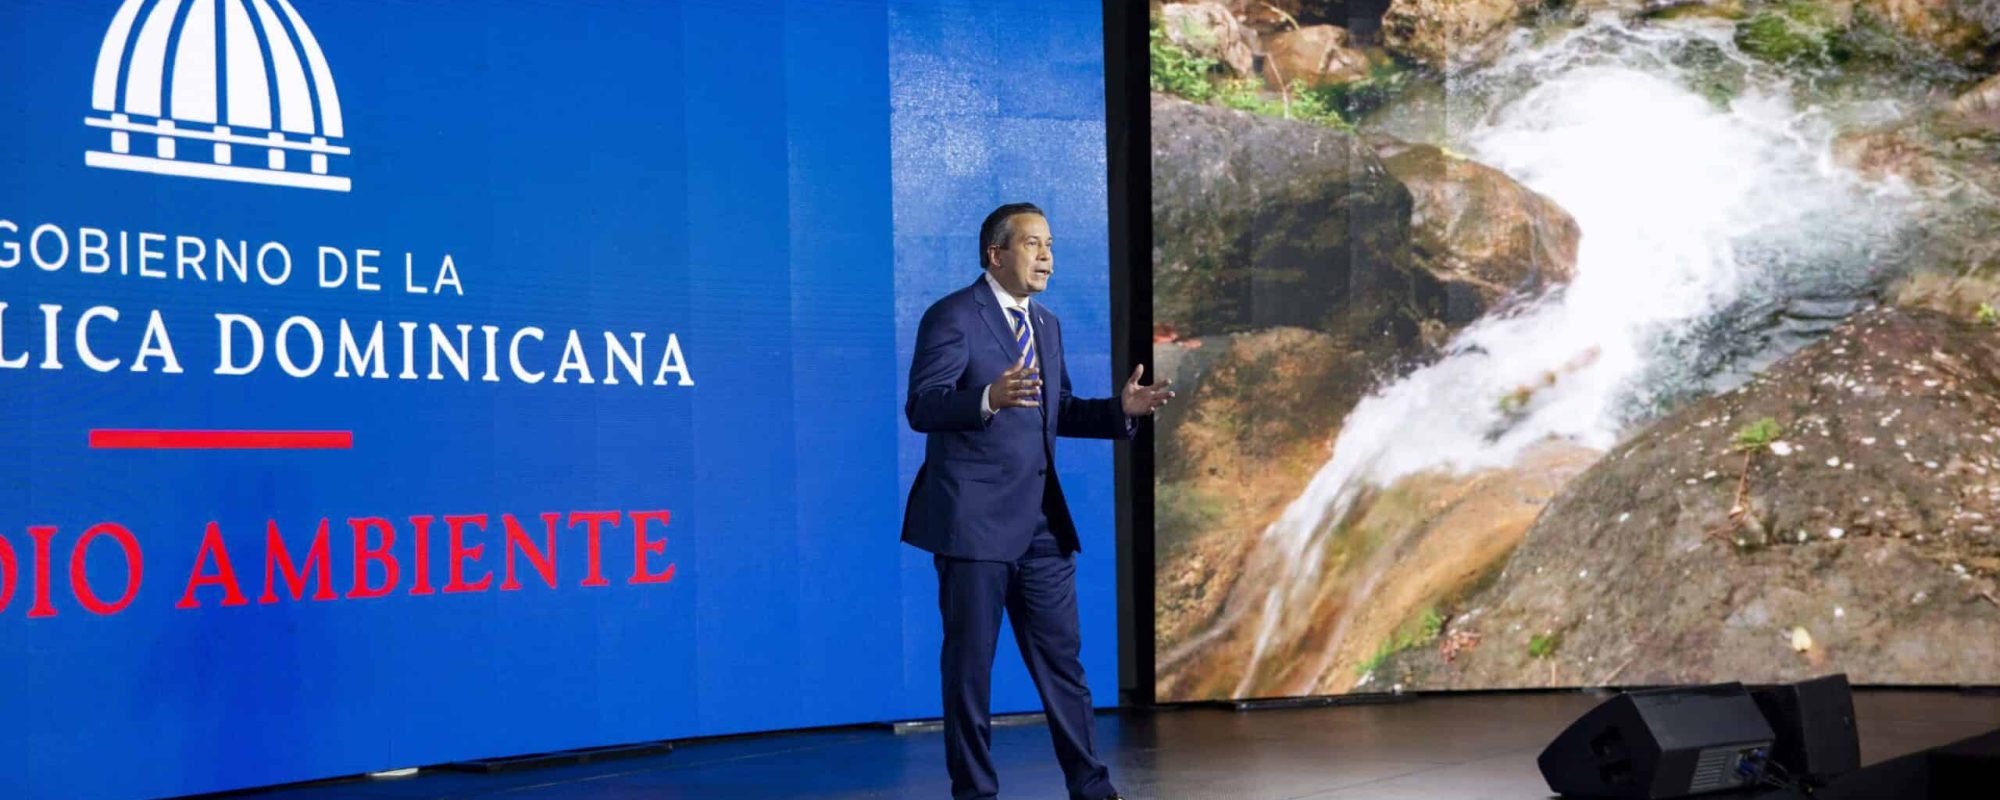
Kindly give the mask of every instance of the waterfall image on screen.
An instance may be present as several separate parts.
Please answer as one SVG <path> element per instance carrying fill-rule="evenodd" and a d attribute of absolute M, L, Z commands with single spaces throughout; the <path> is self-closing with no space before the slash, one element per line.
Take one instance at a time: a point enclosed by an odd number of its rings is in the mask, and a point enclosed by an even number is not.
<path fill-rule="evenodd" d="M 1268 4 L 1167 4 L 1153 12 L 1150 38 L 1155 361 L 1187 398 L 1160 420 L 1156 441 L 1156 682 L 1163 701 L 1428 690 L 1786 680 L 1844 671 L 1858 683 L 1962 684 L 2000 681 L 2000 222 L 1999 16 L 1958 2 L 1592 2 L 1356 0 Z"/>

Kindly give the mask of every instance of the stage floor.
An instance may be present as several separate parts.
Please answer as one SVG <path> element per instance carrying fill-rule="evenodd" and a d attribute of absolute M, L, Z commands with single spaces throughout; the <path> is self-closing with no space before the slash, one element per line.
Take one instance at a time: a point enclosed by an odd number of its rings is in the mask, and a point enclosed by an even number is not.
<path fill-rule="evenodd" d="M 1099 715 L 1099 747 L 1122 791 L 1133 800 L 1146 798 L 1256 800 L 1323 798 L 1521 800 L 1549 797 L 1533 759 L 1552 736 L 1602 698 L 1582 693 L 1431 696 L 1392 704 L 1234 712 L 1200 707 Z M 665 755 L 492 774 L 426 770 L 410 778 L 338 781 L 228 796 L 287 800 L 350 798 L 538 800 L 728 800 L 738 798 L 949 798 L 939 732 L 895 733 L 883 729 L 846 729 L 684 743 Z M 2000 728 L 2000 697 L 1945 691 L 1856 691 L 1864 764 Z M 1065 794 L 1045 728 L 1038 722 L 995 727 L 994 742 L 1004 798 L 1064 798 Z"/>

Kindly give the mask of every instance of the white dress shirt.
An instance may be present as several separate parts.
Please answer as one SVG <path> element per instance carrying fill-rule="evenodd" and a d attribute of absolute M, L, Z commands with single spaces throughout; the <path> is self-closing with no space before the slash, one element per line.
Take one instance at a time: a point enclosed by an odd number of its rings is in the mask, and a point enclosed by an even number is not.
<path fill-rule="evenodd" d="M 989 271 L 984 273 L 985 280 L 1003 310 L 1003 316 L 1007 316 L 1011 327 L 1012 317 L 1004 312 L 1010 309 L 1023 312 L 1024 324 L 1028 326 L 1029 334 L 1033 338 L 1034 332 L 1030 310 L 1030 301 L 1026 298 L 1017 298 L 1003 288 Z M 990 419 L 996 411 L 991 406 L 989 391 L 981 391 L 981 410 L 983 418 Z"/>

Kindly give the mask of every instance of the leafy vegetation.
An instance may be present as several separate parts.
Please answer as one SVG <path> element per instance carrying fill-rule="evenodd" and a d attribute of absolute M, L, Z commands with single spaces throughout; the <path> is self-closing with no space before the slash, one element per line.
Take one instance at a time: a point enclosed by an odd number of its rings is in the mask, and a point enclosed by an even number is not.
<path fill-rule="evenodd" d="M 1198 102 L 1207 102 L 1216 92 L 1211 76 L 1218 62 L 1191 52 L 1172 41 L 1163 24 L 1156 20 L 1150 29 L 1149 44 L 1151 66 L 1150 83 L 1152 90 L 1174 95 Z"/>
<path fill-rule="evenodd" d="M 1782 66 L 1813 68 L 1840 66 L 1844 68 L 1867 67 L 1869 72 L 1893 74 L 1923 80 L 1961 80 L 1960 71 L 1936 51 L 1900 36 L 1893 25 L 1860 8 L 1847 19 L 1839 18 L 1826 3 L 1803 0 L 1785 0 L 1757 13 L 1738 24 L 1735 40 L 1739 48 L 1753 57 Z"/>
<path fill-rule="evenodd" d="M 1377 672 L 1394 652 L 1386 642 L 1368 659 L 1357 667 L 1358 674 L 1365 675 Z"/>
<path fill-rule="evenodd" d="M 1733 447 L 1738 451 L 1751 451 L 1768 446 L 1783 435 L 1782 427 L 1773 418 L 1765 417 L 1745 425 L 1736 432 L 1733 441 Z"/>
<path fill-rule="evenodd" d="M 1395 61 L 1373 65 L 1368 76 L 1354 81 L 1326 85 L 1297 92 L 1313 95 L 1326 108 L 1339 113 L 1343 118 L 1352 120 L 1376 110 L 1407 89 L 1415 78 L 1412 70 Z"/>
<path fill-rule="evenodd" d="M 1329 104 L 1323 94 L 1307 90 L 1302 82 L 1294 81 L 1287 94 L 1278 94 L 1265 91 L 1260 83 L 1253 79 L 1239 79 L 1224 82 L 1218 102 L 1227 107 L 1261 115 L 1300 120 L 1326 126 L 1346 129 L 1351 127 L 1335 107 Z"/>
<path fill-rule="evenodd" d="M 1350 103 L 1378 105 L 1402 85 L 1402 73 L 1392 70 L 1382 71 L 1379 82 L 1375 76 L 1341 87 L 1308 88 L 1295 80 L 1284 92 L 1271 91 L 1255 78 L 1244 77 L 1224 79 L 1217 76 L 1218 62 L 1175 43 L 1162 22 L 1155 20 L 1149 32 L 1151 90 L 1197 102 L 1212 103 L 1255 114 L 1297 120 L 1344 129 L 1353 128 L 1340 109 Z M 1194 42 L 1214 34 L 1204 31 L 1185 31 L 1185 38 Z"/>
<path fill-rule="evenodd" d="M 1748 54 L 1773 63 L 1798 66 L 1826 66 L 1834 62 L 1840 30 L 1828 9 L 1807 0 L 1791 0 L 1760 12 L 1739 24 L 1735 36 L 1736 45 Z"/>
<path fill-rule="evenodd" d="M 1207 530 L 1222 518 L 1226 511 L 1222 499 L 1200 490 L 1187 481 L 1161 484 L 1156 501 L 1157 525 L 1166 538 L 1176 540 L 1186 538 Z"/>
<path fill-rule="evenodd" d="M 1414 618 L 1407 621 L 1358 668 L 1359 673 L 1364 675 L 1376 672 L 1392 655 L 1423 646 L 1437 639 L 1442 634 L 1447 618 L 1435 607 L 1426 607 Z"/>
<path fill-rule="evenodd" d="M 1546 659 L 1552 657 L 1559 649 L 1562 643 L 1562 635 L 1558 632 L 1531 635 L 1527 649 L 1529 656 L 1536 659 Z"/>
<path fill-rule="evenodd" d="M 1418 646 L 1436 639 L 1442 632 L 1446 619 L 1435 607 L 1426 607 L 1415 622 L 1414 635 L 1409 641 L 1405 648 Z"/>

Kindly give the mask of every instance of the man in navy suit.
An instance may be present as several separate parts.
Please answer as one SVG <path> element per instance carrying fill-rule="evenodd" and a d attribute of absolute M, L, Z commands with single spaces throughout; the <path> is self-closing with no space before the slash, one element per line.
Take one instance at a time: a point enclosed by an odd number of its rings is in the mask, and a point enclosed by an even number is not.
<path fill-rule="evenodd" d="M 1074 398 L 1064 363 L 1061 324 L 1055 315 L 1029 298 L 1045 290 L 1053 270 L 1053 245 L 1046 218 L 1033 204 L 1000 206 L 980 226 L 982 278 L 932 304 L 919 325 L 905 412 L 913 429 L 927 435 L 926 458 L 908 497 L 902 540 L 934 554 L 944 635 L 941 663 L 947 766 L 956 800 L 998 797 L 998 780 L 990 754 L 990 681 L 1002 610 L 1009 616 L 1022 657 L 1038 688 L 1071 800 L 1118 798 L 1107 769 L 1094 753 L 1091 700 L 1080 657 L 1074 555 L 1081 547 L 1055 468 L 1056 436 L 1127 439 L 1136 431 L 1135 418 L 1151 414 L 1173 396 L 1166 383 L 1141 387 L 1143 365 L 1135 371 L 1118 399 Z M 1055 376 L 1053 388 L 1043 384 L 1042 375 Z"/>

